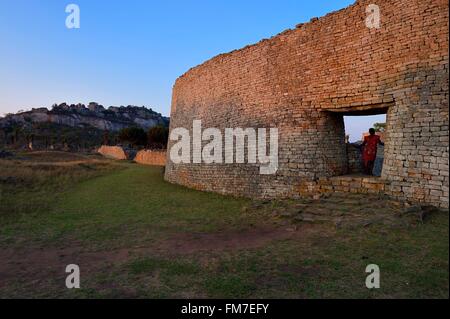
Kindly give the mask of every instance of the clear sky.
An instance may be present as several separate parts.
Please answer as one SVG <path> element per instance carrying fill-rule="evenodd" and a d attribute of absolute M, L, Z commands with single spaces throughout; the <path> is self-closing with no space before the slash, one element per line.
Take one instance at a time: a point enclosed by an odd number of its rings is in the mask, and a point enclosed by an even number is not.
<path fill-rule="evenodd" d="M 355 0 L 314 1 L 288 0 L 112 0 L 0 0 L 0 116 L 6 113 L 34 107 L 50 106 L 54 103 L 86 103 L 95 101 L 105 105 L 145 105 L 166 116 L 170 115 L 171 90 L 176 78 L 191 68 L 218 54 L 230 51 L 272 36 L 301 22 L 307 22 L 313 17 L 319 17 L 352 4 Z M 65 22 L 67 15 L 64 8 L 72 2 L 80 7 L 81 29 L 66 29 Z M 370 121 L 363 126 L 374 124 Z"/>

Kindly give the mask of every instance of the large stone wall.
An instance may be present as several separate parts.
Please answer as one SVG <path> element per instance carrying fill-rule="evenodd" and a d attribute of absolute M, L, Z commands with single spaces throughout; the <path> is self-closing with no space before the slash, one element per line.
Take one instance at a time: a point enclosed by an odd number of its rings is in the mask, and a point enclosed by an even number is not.
<path fill-rule="evenodd" d="M 277 127 L 279 131 L 279 169 L 275 175 L 260 175 L 258 165 L 229 164 L 176 164 L 168 160 L 165 178 L 169 181 L 202 190 L 253 197 L 295 197 L 304 192 L 300 189 L 307 182 L 316 182 L 320 179 L 346 174 L 348 165 L 345 138 L 343 115 L 387 113 L 387 125 L 384 167 L 382 177 L 386 182 L 385 192 L 395 197 L 448 207 L 449 178 L 448 153 L 448 2 L 443 0 L 380 0 L 375 2 L 381 9 L 381 28 L 369 29 L 366 25 L 366 7 L 374 1 L 361 1 L 349 7 L 284 32 L 272 38 L 227 54 L 220 55 L 189 71 L 176 81 L 173 92 L 171 128 L 184 127 L 192 130 L 193 120 L 202 120 L 202 127 L 228 128 L 243 127 Z"/>

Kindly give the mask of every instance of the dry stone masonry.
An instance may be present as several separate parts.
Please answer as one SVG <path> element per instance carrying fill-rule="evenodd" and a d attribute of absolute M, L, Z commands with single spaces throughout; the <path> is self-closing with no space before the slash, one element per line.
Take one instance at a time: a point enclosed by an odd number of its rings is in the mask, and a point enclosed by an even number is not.
<path fill-rule="evenodd" d="M 279 197 L 296 197 L 328 191 L 368 191 L 381 192 L 400 199 L 448 207 L 449 184 L 448 79 L 449 72 L 448 53 L 448 0 L 360 0 L 349 7 L 285 31 L 274 37 L 236 51 L 218 56 L 192 69 L 177 80 L 174 86 L 170 126 L 172 130 L 178 127 L 192 128 L 193 120 L 202 120 L 202 127 L 227 128 L 245 127 L 262 128 L 276 127 L 279 131 L 279 169 L 275 175 L 259 175 L 259 166 L 252 164 L 175 164 L 168 159 L 165 176 L 166 180 L 197 189 L 241 196 L 270 198 Z M 381 179 L 352 179 L 338 177 L 348 173 L 349 164 L 345 141 L 343 115 L 366 115 L 387 113 L 387 125 L 384 167 Z M 381 16 L 380 28 L 367 28 L 365 21 L 367 17 L 366 8 L 373 3 L 379 5 Z"/>
<path fill-rule="evenodd" d="M 102 145 L 98 150 L 97 152 L 103 156 L 107 157 L 108 158 L 119 160 L 126 160 L 130 159 L 130 154 L 127 153 L 122 147 L 118 146 L 112 146 Z"/>
<path fill-rule="evenodd" d="M 136 156 L 134 159 L 134 161 L 140 164 L 156 166 L 165 166 L 166 164 L 166 160 L 167 156 L 165 151 L 153 150 L 142 150 L 138 152 L 137 152 Z"/>

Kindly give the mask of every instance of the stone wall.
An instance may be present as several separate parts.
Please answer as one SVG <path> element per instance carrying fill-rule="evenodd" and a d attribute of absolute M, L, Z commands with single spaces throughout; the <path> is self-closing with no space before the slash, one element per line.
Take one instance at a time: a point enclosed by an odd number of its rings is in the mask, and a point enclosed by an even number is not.
<path fill-rule="evenodd" d="M 298 185 L 297 191 L 302 196 L 309 196 L 313 197 L 318 195 L 322 195 L 337 192 L 343 193 L 347 192 L 351 193 L 384 194 L 389 187 L 389 182 L 383 180 L 375 177 L 364 177 L 347 175 L 345 176 L 340 176 L 328 178 L 320 178 L 315 181 L 305 181 Z"/>
<path fill-rule="evenodd" d="M 130 159 L 130 155 L 125 152 L 123 148 L 119 146 L 109 146 L 103 145 L 98 149 L 98 153 L 106 157 L 119 160 L 126 160 Z"/>
<path fill-rule="evenodd" d="M 351 6 L 281 33 L 275 37 L 227 54 L 220 55 L 192 69 L 177 80 L 173 92 L 171 119 L 171 128 L 184 127 L 192 130 L 192 120 L 202 120 L 203 127 L 227 128 L 246 127 L 277 127 L 279 131 L 279 169 L 276 175 L 260 175 L 258 165 L 184 164 L 167 163 L 165 180 L 202 190 L 251 197 L 299 197 L 299 187 L 307 183 L 345 174 L 348 168 L 343 116 L 347 115 L 387 113 L 385 160 L 382 179 L 390 185 L 383 190 L 394 197 L 448 207 L 449 182 L 448 147 L 448 0 L 380 0 L 376 2 L 381 11 L 381 28 L 369 29 L 365 23 L 367 6 L 374 1 L 360 0 Z"/>
<path fill-rule="evenodd" d="M 359 145 L 350 143 L 349 144 L 348 142 L 347 147 L 348 169 L 347 174 L 359 174 L 363 173 L 363 172 L 362 150 Z"/>
<path fill-rule="evenodd" d="M 134 161 L 141 164 L 148 165 L 161 166 L 165 166 L 166 164 L 166 160 L 167 156 L 165 151 L 147 150 L 142 150 L 137 153 L 135 158 Z"/>

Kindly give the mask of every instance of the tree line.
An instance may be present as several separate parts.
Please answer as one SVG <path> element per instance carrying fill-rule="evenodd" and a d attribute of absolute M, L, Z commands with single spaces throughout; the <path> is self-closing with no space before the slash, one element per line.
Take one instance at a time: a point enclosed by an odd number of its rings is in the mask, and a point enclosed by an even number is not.
<path fill-rule="evenodd" d="M 144 147 L 152 149 L 166 149 L 169 135 L 169 128 L 162 126 L 157 126 L 150 128 L 147 132 L 143 129 L 139 127 L 131 127 L 122 129 L 118 134 L 118 139 L 121 144 L 125 144 L 130 147 L 135 148 L 140 148 Z M 104 144 L 110 144 L 110 141 L 108 140 L 106 135 L 106 139 Z"/>

